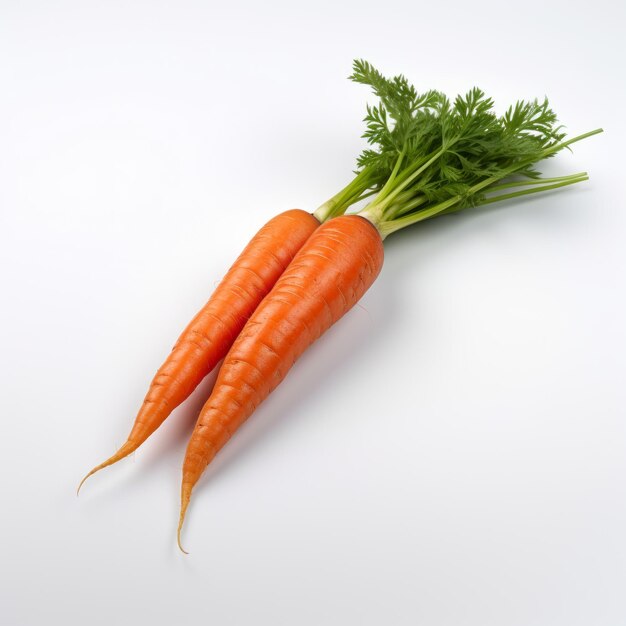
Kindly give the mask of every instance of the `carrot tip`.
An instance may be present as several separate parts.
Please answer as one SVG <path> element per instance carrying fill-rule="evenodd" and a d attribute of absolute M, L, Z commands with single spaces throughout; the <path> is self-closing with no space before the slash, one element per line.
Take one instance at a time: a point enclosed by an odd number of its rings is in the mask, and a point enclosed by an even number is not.
<path fill-rule="evenodd" d="M 78 498 L 81 487 L 84 483 L 91 475 L 97 471 L 97 468 L 93 468 L 90 472 L 86 474 L 80 482 L 76 491 L 76 495 Z"/>
<path fill-rule="evenodd" d="M 131 441 L 126 441 L 116 453 L 108 459 L 95 467 L 83 478 L 79 484 L 76 492 L 78 497 L 81 488 L 85 481 L 91 476 L 102 469 L 111 465 L 124 458 L 134 451 L 137 447 L 137 445 L 130 442 Z"/>
<path fill-rule="evenodd" d="M 181 490 L 181 507 L 179 520 L 177 532 L 177 541 L 179 549 L 185 554 L 189 554 L 189 552 L 184 549 L 181 542 L 181 533 L 185 517 L 186 512 L 190 499 L 192 489 L 192 485 L 188 483 L 183 483 Z"/>
<path fill-rule="evenodd" d="M 185 550 L 181 543 L 181 528 L 178 529 L 177 537 L 177 541 L 179 549 L 185 554 L 187 555 L 190 553 L 186 550 Z"/>

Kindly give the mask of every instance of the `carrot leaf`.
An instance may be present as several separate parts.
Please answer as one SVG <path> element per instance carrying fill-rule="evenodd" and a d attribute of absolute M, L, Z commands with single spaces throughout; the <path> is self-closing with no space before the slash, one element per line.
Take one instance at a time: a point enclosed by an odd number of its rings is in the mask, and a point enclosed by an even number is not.
<path fill-rule="evenodd" d="M 356 160 L 359 172 L 368 172 L 375 196 L 361 213 L 376 224 L 383 236 L 422 220 L 471 207 L 556 188 L 587 180 L 587 174 L 541 179 L 535 164 L 578 141 L 603 131 L 598 129 L 568 140 L 547 100 L 521 100 L 509 107 L 502 116 L 495 113 L 493 100 L 476 87 L 450 101 L 442 92 L 431 90 L 420 94 L 403 75 L 386 78 L 366 60 L 355 60 L 351 80 L 370 87 L 379 102 L 366 108 L 364 137 L 369 145 Z M 518 190 L 493 195 L 503 188 Z M 537 185 L 527 188 L 529 181 L 536 181 Z"/>

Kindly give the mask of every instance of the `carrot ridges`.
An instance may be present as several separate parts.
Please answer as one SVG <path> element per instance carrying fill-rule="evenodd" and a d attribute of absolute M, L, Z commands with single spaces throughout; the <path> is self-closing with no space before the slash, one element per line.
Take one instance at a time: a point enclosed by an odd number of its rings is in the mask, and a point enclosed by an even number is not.
<path fill-rule="evenodd" d="M 126 442 L 113 456 L 91 470 L 80 483 L 78 491 L 87 478 L 100 470 L 117 462 L 138 448 L 191 393 L 224 356 L 241 330 L 263 298 L 270 290 L 298 251 L 319 225 L 319 221 L 311 214 L 297 208 L 279 214 L 264 225 L 252 239 L 230 269 L 204 307 L 197 313 L 176 342 L 171 352 L 154 377 Z"/>
<path fill-rule="evenodd" d="M 183 522 L 191 491 L 206 467 L 239 427 L 287 375 L 293 365 L 305 350 L 355 305 L 372 284 L 382 268 L 383 258 L 382 239 L 374 225 L 363 217 L 351 215 L 334 218 L 318 228 L 301 249 L 243 328 L 225 358 L 210 397 L 203 407 L 188 446 L 183 467 L 183 491 L 179 532 Z"/>

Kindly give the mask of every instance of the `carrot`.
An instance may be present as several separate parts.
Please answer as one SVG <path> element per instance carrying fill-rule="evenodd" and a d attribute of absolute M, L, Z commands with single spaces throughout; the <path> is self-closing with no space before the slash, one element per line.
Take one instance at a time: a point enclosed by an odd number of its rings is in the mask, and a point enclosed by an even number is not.
<path fill-rule="evenodd" d="M 352 215 L 335 218 L 320 226 L 304 245 L 246 324 L 228 353 L 220 369 L 212 394 L 202 409 L 187 449 L 183 469 L 182 497 L 178 539 L 180 547 L 180 532 L 193 487 L 208 464 L 239 427 L 284 378 L 300 355 L 320 336 L 354 306 L 375 280 L 382 267 L 383 257 L 382 239 L 374 226 L 364 218 Z"/>
<path fill-rule="evenodd" d="M 98 471 L 117 462 L 135 451 L 194 390 L 202 380 L 225 355 L 247 320 L 261 301 L 270 290 L 296 253 L 320 223 L 344 213 L 348 207 L 371 194 L 388 175 L 383 166 L 378 164 L 374 167 L 363 168 L 349 184 L 311 213 L 296 209 L 283 212 L 266 223 L 252 239 L 230 269 L 211 297 L 186 328 L 153 379 L 127 439 L 115 454 L 88 472 L 78 486 L 78 492 L 85 480 Z"/>
<path fill-rule="evenodd" d="M 387 79 L 366 61 L 356 60 L 351 80 L 370 86 L 381 102 L 367 107 L 365 137 L 370 145 L 357 159 L 357 174 L 351 183 L 309 215 L 301 211 L 287 211 L 268 223 L 255 237 L 231 269 L 203 310 L 194 318 L 155 377 L 127 441 L 115 455 L 89 472 L 85 478 L 133 452 L 192 391 L 210 370 L 225 357 L 213 390 L 199 415 L 185 455 L 181 491 L 181 505 L 177 536 L 181 551 L 181 532 L 192 491 L 209 463 L 243 423 L 286 376 L 303 352 L 358 302 L 377 277 L 383 265 L 383 240 L 393 233 L 425 220 L 470 208 L 571 185 L 588 179 L 586 172 L 542 179 L 534 164 L 587 137 L 603 132 L 600 128 L 568 139 L 547 101 L 518 101 L 499 117 L 493 110 L 493 101 L 476 87 L 452 101 L 435 89 L 421 94 L 401 75 Z M 374 194 L 374 198 L 358 214 L 344 215 L 349 206 Z"/>
<path fill-rule="evenodd" d="M 352 80 L 371 86 L 381 102 L 367 109 L 365 138 L 378 149 L 366 149 L 357 162 L 363 172 L 372 168 L 391 173 L 377 185 L 375 198 L 358 214 L 335 217 L 318 228 L 297 254 L 241 331 L 225 358 L 213 390 L 201 412 L 188 445 L 183 466 L 178 544 L 182 551 L 181 532 L 192 491 L 204 470 L 233 434 L 286 376 L 297 359 L 314 341 L 356 304 L 378 276 L 383 262 L 383 240 L 392 233 L 432 217 L 532 193 L 542 192 L 587 180 L 587 173 L 541 179 L 532 166 L 575 142 L 602 131 L 598 129 L 567 140 L 547 101 L 520 101 L 499 118 L 492 110 L 493 102 L 476 88 L 450 102 L 440 91 L 419 94 L 402 75 L 387 79 L 366 61 L 355 61 Z"/>
<path fill-rule="evenodd" d="M 202 380 L 224 356 L 246 321 L 303 244 L 319 225 L 319 221 L 311 214 L 299 209 L 285 211 L 273 218 L 262 227 L 242 252 L 207 302 L 184 330 L 165 361 L 154 376 L 127 440 L 113 456 L 95 467 L 84 477 L 79 486 L 92 474 L 117 462 L 135 451 L 192 392 Z"/>

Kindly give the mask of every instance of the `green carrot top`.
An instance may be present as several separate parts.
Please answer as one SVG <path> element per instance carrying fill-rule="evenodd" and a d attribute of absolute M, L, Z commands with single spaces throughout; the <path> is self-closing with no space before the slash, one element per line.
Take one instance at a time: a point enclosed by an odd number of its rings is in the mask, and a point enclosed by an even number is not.
<path fill-rule="evenodd" d="M 375 196 L 360 214 L 374 223 L 383 237 L 400 229 L 431 217 L 526 194 L 539 192 L 587 180 L 587 172 L 551 178 L 542 178 L 534 165 L 576 142 L 603 131 L 599 129 L 568 139 L 547 100 L 519 101 L 500 116 L 494 113 L 492 100 L 476 87 L 451 102 L 444 93 L 434 90 L 420 94 L 402 75 L 386 78 L 367 61 L 355 60 L 351 80 L 370 86 L 380 102 L 367 108 L 365 138 L 370 145 L 357 159 L 357 176 L 345 189 L 319 208 L 315 214 L 322 221 L 346 211 L 346 200 L 354 201 L 371 195 Z M 363 185 L 370 185 L 366 193 Z"/>

